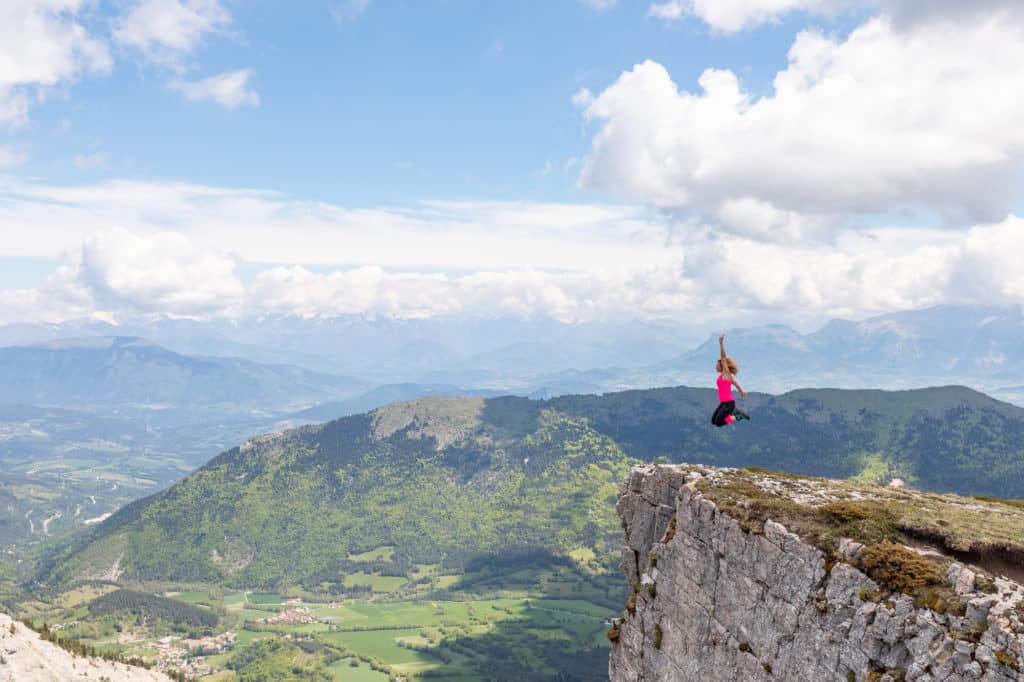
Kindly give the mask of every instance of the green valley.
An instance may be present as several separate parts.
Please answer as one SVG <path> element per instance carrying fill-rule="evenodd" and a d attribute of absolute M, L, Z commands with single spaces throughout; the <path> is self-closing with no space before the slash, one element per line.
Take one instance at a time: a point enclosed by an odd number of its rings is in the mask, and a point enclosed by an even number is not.
<path fill-rule="evenodd" d="M 905 392 L 806 390 L 778 396 L 752 395 L 745 403 L 754 421 L 720 431 L 707 424 L 715 399 L 709 390 L 677 388 L 536 400 L 521 398 L 427 398 L 245 441 L 165 491 L 127 505 L 97 527 L 51 547 L 36 571 L 51 592 L 13 604 L 22 615 L 71 625 L 68 636 L 155 660 L 215 679 L 286 679 L 298 669 L 310 679 L 450 679 L 603 679 L 606 621 L 626 599 L 616 570 L 622 533 L 614 509 L 619 487 L 633 462 L 655 459 L 771 469 L 883 484 L 898 476 L 919 489 L 1024 498 L 1024 411 L 958 386 Z M 123 587 L 187 603 L 216 615 L 215 624 L 191 620 L 162 602 L 130 599 L 136 610 L 91 610 L 89 602 Z M 88 596 L 70 600 L 67 594 L 90 589 Z"/>

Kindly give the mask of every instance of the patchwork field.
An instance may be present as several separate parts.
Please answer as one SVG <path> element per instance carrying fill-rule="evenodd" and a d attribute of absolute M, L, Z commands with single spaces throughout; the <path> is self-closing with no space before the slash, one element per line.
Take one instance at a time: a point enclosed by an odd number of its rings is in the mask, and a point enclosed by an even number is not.
<path fill-rule="evenodd" d="M 537 598 L 537 594 L 513 590 L 505 596 L 434 592 L 427 596 L 405 593 L 379 593 L 367 598 L 336 598 L 331 601 L 309 595 L 235 591 L 195 585 L 157 591 L 156 606 L 163 613 L 141 610 L 97 616 L 90 602 L 119 590 L 114 585 L 84 585 L 46 600 L 21 605 L 34 622 L 44 622 L 98 650 L 151 661 L 158 669 L 183 671 L 191 678 L 210 681 L 235 679 L 241 665 L 256 656 L 263 669 L 282 659 L 311 679 L 323 674 L 340 681 L 384 682 L 397 676 L 410 680 L 428 678 L 459 682 L 481 682 L 498 674 L 502 678 L 553 679 L 573 661 L 587 661 L 595 676 L 579 679 L 599 679 L 604 667 L 607 623 L 613 610 L 584 599 Z M 215 628 L 173 621 L 187 616 L 190 609 L 219 615 Z M 174 611 L 161 604 L 185 604 L 185 615 L 165 615 Z"/>

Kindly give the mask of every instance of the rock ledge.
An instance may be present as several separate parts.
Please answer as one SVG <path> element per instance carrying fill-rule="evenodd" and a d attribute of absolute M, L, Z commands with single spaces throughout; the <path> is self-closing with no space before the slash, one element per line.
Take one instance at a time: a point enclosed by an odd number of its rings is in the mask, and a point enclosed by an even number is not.
<path fill-rule="evenodd" d="M 734 680 L 839 681 L 883 680 L 919 682 L 973 680 L 1001 682 L 1024 679 L 1024 588 L 1002 575 L 988 576 L 940 554 L 930 559 L 946 583 L 942 587 L 966 608 L 937 611 L 916 605 L 913 596 L 885 589 L 858 567 L 863 544 L 844 540 L 835 551 L 827 553 L 768 518 L 755 530 L 723 511 L 701 491 L 701 485 L 731 471 L 686 465 L 647 465 L 634 467 L 620 494 L 617 507 L 626 535 L 621 568 L 635 593 L 608 635 L 612 642 L 609 671 L 612 682 L 691 680 L 730 682 Z M 763 488 L 772 486 L 773 475 L 763 472 Z M 778 475 L 779 487 L 793 477 Z"/>

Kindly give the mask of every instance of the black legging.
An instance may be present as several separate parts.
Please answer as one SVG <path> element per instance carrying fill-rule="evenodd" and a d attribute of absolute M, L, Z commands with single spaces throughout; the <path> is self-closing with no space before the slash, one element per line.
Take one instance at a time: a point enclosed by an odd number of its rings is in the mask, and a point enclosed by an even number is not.
<path fill-rule="evenodd" d="M 736 404 L 735 401 L 724 401 L 719 404 L 711 418 L 711 423 L 717 427 L 721 427 L 727 425 L 726 417 L 732 415 L 735 409 Z"/>

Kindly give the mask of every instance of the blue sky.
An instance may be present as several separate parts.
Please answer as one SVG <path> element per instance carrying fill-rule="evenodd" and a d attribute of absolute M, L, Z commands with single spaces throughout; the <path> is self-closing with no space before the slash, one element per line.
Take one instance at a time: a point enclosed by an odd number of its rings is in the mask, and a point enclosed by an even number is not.
<path fill-rule="evenodd" d="M 576 174 L 563 172 L 565 164 L 586 154 L 590 138 L 571 97 L 582 87 L 598 90 L 646 58 L 664 64 L 679 82 L 693 84 L 709 64 L 736 71 L 755 92 L 767 89 L 775 72 L 785 65 L 785 51 L 801 23 L 784 22 L 745 36 L 717 36 L 696 18 L 669 25 L 646 14 L 647 3 L 625 2 L 602 12 L 571 0 L 522 4 L 463 0 L 446 2 L 374 2 L 339 24 L 327 2 L 281 3 L 225 3 L 234 19 L 228 36 L 207 36 L 183 62 L 192 77 L 248 68 L 260 104 L 227 110 L 213 102 L 192 103 L 168 88 L 169 70 L 116 55 L 112 73 L 68 85 L 66 93 L 32 109 L 30 125 L 7 131 L 8 143 L 31 154 L 19 171 L 65 183 L 124 177 L 182 180 L 227 187 L 270 188 L 300 197 L 363 206 L 439 197 L 601 201 L 602 197 L 576 188 Z M 104 157 L 103 167 L 78 168 L 67 159 L 100 154 Z M 110 3 L 88 22 L 100 31 L 112 20 Z"/>
<path fill-rule="evenodd" d="M 548 314 L 568 321 L 607 318 L 810 321 L 946 303 L 1022 303 L 1024 276 L 1009 253 L 1024 246 L 1021 224 L 1024 99 L 1017 66 L 1024 57 L 1024 9 L 1009 0 L 979 0 L 968 5 L 907 0 L 663 0 L 556 0 L 541 2 L 330 0 L 283 4 L 234 0 L 16 0 L 0 8 L 0 231 L 0 322 L 162 314 L 202 317 L 281 313 L 308 315 Z"/>

